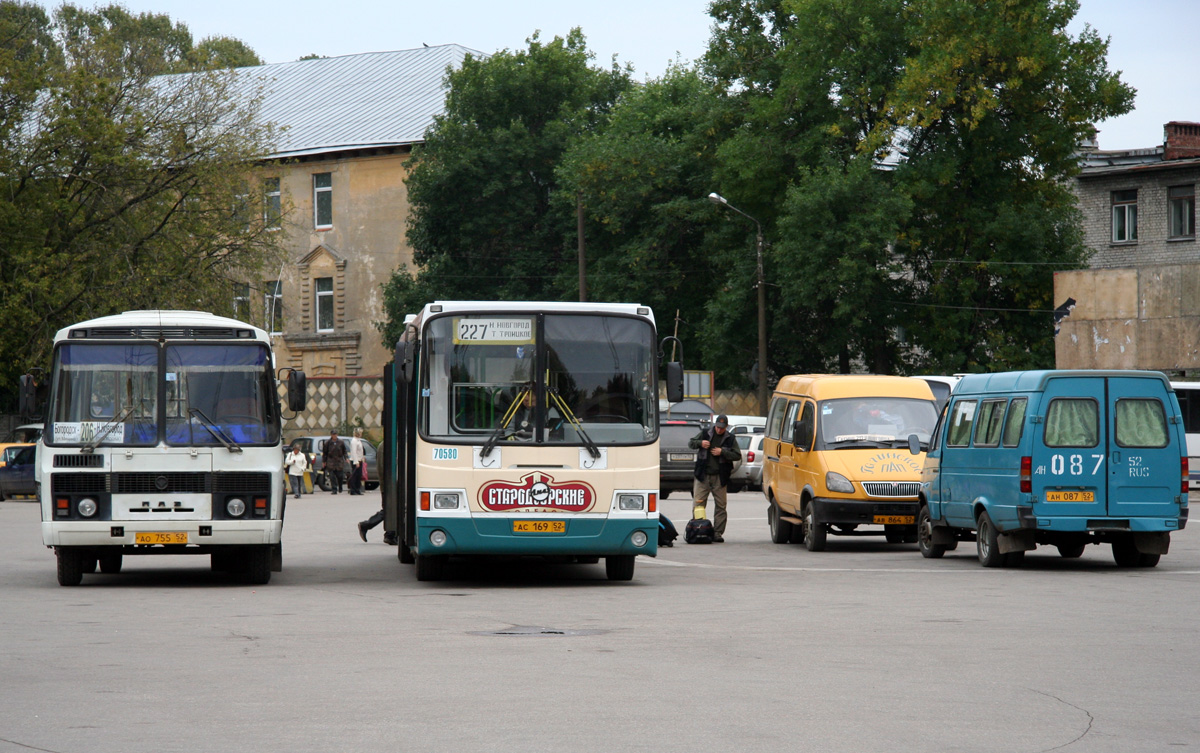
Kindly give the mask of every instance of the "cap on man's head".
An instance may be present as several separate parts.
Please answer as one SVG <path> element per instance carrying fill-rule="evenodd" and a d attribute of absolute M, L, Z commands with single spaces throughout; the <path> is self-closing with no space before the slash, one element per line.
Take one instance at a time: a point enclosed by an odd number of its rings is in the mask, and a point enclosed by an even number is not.
<path fill-rule="evenodd" d="M 717 417 L 714 426 L 722 428 L 727 428 L 728 424 L 728 420 L 726 414 L 722 414 Z"/>

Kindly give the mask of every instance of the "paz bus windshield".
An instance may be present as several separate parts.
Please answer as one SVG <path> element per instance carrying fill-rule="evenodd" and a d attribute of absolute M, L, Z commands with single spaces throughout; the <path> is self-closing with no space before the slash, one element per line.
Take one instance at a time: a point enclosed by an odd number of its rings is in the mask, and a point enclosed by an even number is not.
<path fill-rule="evenodd" d="M 508 313 L 449 315 L 430 320 L 425 331 L 420 416 L 421 433 L 434 441 L 484 444 L 488 442 L 578 445 L 592 442 L 605 445 L 650 443 L 657 437 L 656 354 L 653 326 L 646 320 L 616 315 L 524 314 Z"/>
<path fill-rule="evenodd" d="M 67 343 L 57 348 L 46 437 L 49 444 L 64 445 L 144 446 L 157 445 L 161 437 L 170 445 L 266 444 L 277 442 L 279 433 L 269 352 L 260 344 L 169 344 L 141 343 Z"/>

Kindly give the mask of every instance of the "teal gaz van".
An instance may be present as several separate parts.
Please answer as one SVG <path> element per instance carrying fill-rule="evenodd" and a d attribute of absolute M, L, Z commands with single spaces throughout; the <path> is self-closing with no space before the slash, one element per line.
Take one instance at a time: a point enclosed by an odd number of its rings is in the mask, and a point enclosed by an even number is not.
<path fill-rule="evenodd" d="M 1154 567 L 1168 550 L 1170 533 L 1184 529 L 1188 515 L 1188 461 L 1183 423 L 1177 399 L 1166 377 L 1159 372 L 1062 370 L 964 375 L 942 412 L 923 465 L 917 521 L 919 550 L 926 558 L 938 558 L 962 541 L 976 539 L 978 559 L 984 567 L 1018 566 L 1037 545 L 1054 545 L 1064 558 L 1080 557 L 1088 544 L 1110 544 L 1118 567 Z"/>

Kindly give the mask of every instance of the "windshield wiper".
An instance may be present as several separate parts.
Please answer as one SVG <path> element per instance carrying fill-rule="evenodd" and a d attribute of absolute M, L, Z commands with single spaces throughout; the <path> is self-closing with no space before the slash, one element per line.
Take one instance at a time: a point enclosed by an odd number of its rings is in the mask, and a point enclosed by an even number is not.
<path fill-rule="evenodd" d="M 520 406 L 532 390 L 526 388 L 520 392 L 508 408 L 502 418 L 500 423 L 490 436 L 481 449 L 480 453 L 480 457 L 487 457 L 490 453 L 514 417 Z"/>
<path fill-rule="evenodd" d="M 92 440 L 83 446 L 80 451 L 89 454 L 94 453 L 96 448 L 118 424 L 122 422 L 132 414 L 135 406 L 131 405 L 124 409 L 121 413 L 106 423 L 97 431 Z"/>
<path fill-rule="evenodd" d="M 571 425 L 574 426 L 583 440 L 586 448 L 593 459 L 598 459 L 601 455 L 600 450 L 583 428 L 580 422 L 557 391 L 547 386 L 547 391 L 550 395 L 553 402 Z"/>
<path fill-rule="evenodd" d="M 207 417 L 200 409 L 194 407 L 189 409 L 189 415 L 198 418 L 209 432 L 215 437 L 231 452 L 243 452 L 242 448 L 235 442 L 225 434 L 221 428 Z"/>

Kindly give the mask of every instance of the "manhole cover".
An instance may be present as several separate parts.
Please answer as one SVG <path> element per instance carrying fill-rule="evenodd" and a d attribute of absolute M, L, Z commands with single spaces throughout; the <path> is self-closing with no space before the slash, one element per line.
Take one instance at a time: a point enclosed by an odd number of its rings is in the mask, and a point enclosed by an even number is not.
<path fill-rule="evenodd" d="M 520 637 L 533 636 L 581 636 L 605 634 L 608 630 L 588 629 L 579 630 L 575 629 L 563 629 L 533 626 L 515 626 L 508 628 L 490 631 L 470 631 L 470 635 L 491 636 L 516 636 Z"/>

